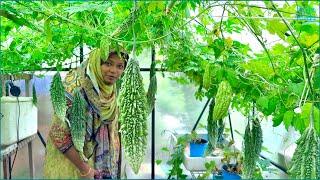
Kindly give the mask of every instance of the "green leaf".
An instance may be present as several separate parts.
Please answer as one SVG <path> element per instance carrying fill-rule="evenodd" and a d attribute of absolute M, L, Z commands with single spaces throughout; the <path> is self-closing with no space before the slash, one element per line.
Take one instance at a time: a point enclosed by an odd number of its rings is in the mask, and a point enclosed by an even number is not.
<path fill-rule="evenodd" d="M 267 21 L 267 27 L 266 25 L 267 31 L 268 29 L 271 34 L 277 34 L 281 39 L 285 40 L 285 34 L 288 30 L 287 26 L 281 21 L 280 21 L 277 19 L 272 19 Z M 276 14 L 275 17 L 278 17 Z"/>
<path fill-rule="evenodd" d="M 283 114 L 279 114 L 275 116 L 272 121 L 273 121 L 273 127 L 276 127 L 280 125 L 283 120 Z"/>
<path fill-rule="evenodd" d="M 274 73 L 272 68 L 270 64 L 265 60 L 250 60 L 250 61 L 246 63 L 242 63 L 242 67 L 252 72 L 252 73 L 257 74 L 267 79 L 269 79 L 274 76 Z"/>
<path fill-rule="evenodd" d="M 158 5 L 159 5 L 159 2 L 158 2 L 151 1 L 148 5 L 147 9 L 149 13 L 152 12 L 156 10 Z M 162 5 L 163 3 L 160 2 Z"/>
<path fill-rule="evenodd" d="M 226 69 L 225 72 L 226 76 L 225 76 L 228 82 L 230 83 L 231 87 L 238 87 L 239 80 L 237 79 L 235 71 L 231 69 Z"/>
<path fill-rule="evenodd" d="M 317 32 L 319 27 L 320 26 L 316 24 L 318 23 L 306 22 L 302 24 L 300 28 L 302 32 L 303 31 L 307 33 L 310 34 L 318 33 Z"/>
<path fill-rule="evenodd" d="M 300 109 L 302 109 L 301 116 L 302 121 L 304 122 L 304 126 L 305 128 L 309 126 L 310 122 L 310 117 L 312 108 L 312 104 L 311 103 L 307 103 Z M 318 108 L 316 107 L 314 107 L 314 122 L 315 128 L 318 133 L 319 135 L 320 133 L 320 118 L 319 114 L 320 112 Z"/>
<path fill-rule="evenodd" d="M 259 98 L 256 103 L 257 103 L 257 106 L 263 109 L 268 109 L 269 105 L 269 103 L 268 105 L 269 101 L 268 97 L 264 96 L 263 96 Z"/>
<path fill-rule="evenodd" d="M 301 33 L 301 37 L 298 39 L 300 39 L 299 41 L 307 47 L 309 47 L 313 44 L 319 40 L 319 35 L 317 34 L 310 34 L 312 35 L 305 33 Z"/>
<path fill-rule="evenodd" d="M 299 96 L 301 95 L 304 88 L 304 84 L 305 86 L 304 82 L 296 83 L 289 82 L 288 87 L 288 91 L 294 93 L 294 94 Z"/>
<path fill-rule="evenodd" d="M 265 146 L 262 146 L 261 149 L 263 152 L 266 152 L 270 154 L 274 154 Z"/>
<path fill-rule="evenodd" d="M 162 151 L 169 152 L 169 149 L 166 147 L 161 148 Z"/>
<path fill-rule="evenodd" d="M 159 165 L 162 163 L 162 160 L 156 160 L 156 164 Z"/>
<path fill-rule="evenodd" d="M 46 39 L 47 43 L 50 43 L 52 40 L 53 35 L 52 34 L 52 30 L 50 26 L 50 23 L 51 21 L 49 17 L 44 23 L 44 30 L 46 35 Z"/>
<path fill-rule="evenodd" d="M 294 112 L 292 111 L 287 111 L 284 115 L 283 120 L 284 124 L 287 130 L 289 127 L 289 125 L 290 127 L 294 116 Z"/>
<path fill-rule="evenodd" d="M 267 116 L 272 114 L 275 110 L 279 102 L 279 98 L 277 97 L 273 97 L 269 98 L 268 104 L 268 108 L 266 112 L 266 114 Z"/>
<path fill-rule="evenodd" d="M 298 116 L 294 119 L 293 120 L 293 125 L 297 131 L 298 130 L 301 134 L 306 128 L 306 127 L 304 123 L 304 120 L 299 116 Z"/>
<path fill-rule="evenodd" d="M 215 39 L 213 44 L 212 45 L 214 52 L 216 60 L 217 59 L 219 58 L 221 54 L 224 50 L 225 49 L 224 47 L 224 43 L 223 39 L 219 38 L 220 39 Z"/>
<path fill-rule="evenodd" d="M 244 134 L 239 132 L 239 131 L 235 129 L 234 131 L 239 135 L 243 137 L 244 135 Z"/>

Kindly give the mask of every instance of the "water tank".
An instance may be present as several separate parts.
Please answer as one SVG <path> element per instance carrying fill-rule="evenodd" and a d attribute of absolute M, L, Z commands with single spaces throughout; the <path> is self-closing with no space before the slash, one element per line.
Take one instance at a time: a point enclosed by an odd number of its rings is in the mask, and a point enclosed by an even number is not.
<path fill-rule="evenodd" d="M 37 133 L 37 107 L 33 105 L 32 101 L 32 97 L 17 97 L 5 96 L 1 98 L 1 146 L 5 146 L 10 145 Z"/>

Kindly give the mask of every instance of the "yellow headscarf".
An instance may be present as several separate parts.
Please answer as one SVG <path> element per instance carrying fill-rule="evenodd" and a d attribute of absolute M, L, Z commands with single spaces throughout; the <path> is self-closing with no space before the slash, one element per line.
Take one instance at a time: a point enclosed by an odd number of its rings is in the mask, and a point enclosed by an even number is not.
<path fill-rule="evenodd" d="M 101 103 L 101 112 L 100 112 L 102 120 L 113 120 L 117 114 L 116 112 L 117 110 L 116 105 L 117 107 L 116 100 L 116 85 L 108 85 L 104 82 L 103 77 L 101 71 L 101 53 L 100 49 L 96 49 L 90 52 L 89 59 L 88 63 L 90 72 L 95 76 L 96 82 L 98 84 L 100 92 L 99 94 Z"/>

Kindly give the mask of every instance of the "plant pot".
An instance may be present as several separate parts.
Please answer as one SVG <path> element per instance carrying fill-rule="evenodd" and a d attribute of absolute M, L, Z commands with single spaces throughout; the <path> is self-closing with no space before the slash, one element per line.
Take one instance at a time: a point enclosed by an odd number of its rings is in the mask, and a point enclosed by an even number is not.
<path fill-rule="evenodd" d="M 203 157 L 204 155 L 204 153 L 208 145 L 208 141 L 204 139 L 200 139 L 202 140 L 198 143 L 192 142 L 190 142 L 190 157 Z"/>
<path fill-rule="evenodd" d="M 238 174 L 233 172 L 229 172 L 223 169 L 222 170 L 222 175 L 223 179 L 229 179 L 227 180 L 236 179 L 241 179 L 241 176 Z"/>
<path fill-rule="evenodd" d="M 223 179 L 223 178 L 222 174 L 213 174 L 212 178 L 213 177 L 212 179 L 214 180 L 219 179 Z"/>

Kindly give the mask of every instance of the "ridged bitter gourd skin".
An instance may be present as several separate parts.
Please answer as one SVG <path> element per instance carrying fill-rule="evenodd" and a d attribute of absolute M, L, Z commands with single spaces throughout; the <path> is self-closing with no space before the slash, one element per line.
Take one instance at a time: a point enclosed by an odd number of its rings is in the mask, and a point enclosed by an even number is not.
<path fill-rule="evenodd" d="M 258 119 L 257 118 L 252 120 L 252 123 L 248 123 L 245 131 L 244 138 L 244 149 L 243 170 L 243 177 L 246 179 L 252 179 L 256 168 L 256 163 L 259 158 L 259 155 L 261 151 L 263 140 L 262 131 L 260 123 Z M 252 124 L 252 127 L 250 127 L 250 124 Z"/>
<path fill-rule="evenodd" d="M 155 64 L 156 66 L 155 62 L 152 62 L 150 70 L 150 81 L 147 94 L 148 111 L 148 113 L 149 115 L 152 111 L 154 107 L 155 101 L 155 96 L 157 92 L 157 82 L 156 73 Z"/>
<path fill-rule="evenodd" d="M 214 120 L 213 117 L 214 101 L 212 101 L 209 106 L 209 112 L 207 120 L 207 124 L 208 138 L 209 143 L 208 144 L 207 153 L 208 155 L 216 148 L 218 135 L 218 124 L 217 126 L 218 121 Z"/>
<path fill-rule="evenodd" d="M 120 109 L 120 122 L 121 124 L 120 131 L 122 139 L 122 143 L 125 151 L 125 156 L 127 159 L 135 174 L 137 174 L 144 159 L 147 143 L 147 116 L 148 108 L 146 94 L 144 89 L 142 77 L 140 73 L 140 69 L 138 63 L 135 59 L 130 59 L 127 66 L 123 76 L 119 97 Z"/>
<path fill-rule="evenodd" d="M 83 149 L 85 140 L 86 128 L 86 103 L 81 94 L 80 90 L 78 88 L 74 90 L 74 97 L 72 103 L 72 105 L 70 111 L 70 120 L 69 118 L 70 124 L 70 128 L 72 140 L 76 150 L 78 151 L 81 157 L 85 160 L 83 153 Z"/>
<path fill-rule="evenodd" d="M 64 121 L 66 114 L 67 107 L 65 95 L 65 89 L 62 82 L 61 77 L 59 72 L 58 72 L 54 75 L 50 88 L 50 92 L 51 100 L 54 112 L 60 120 Z"/>
<path fill-rule="evenodd" d="M 288 171 L 291 178 L 296 179 L 319 179 L 320 176 L 319 172 L 320 166 L 320 152 L 319 137 L 318 137 L 316 132 L 313 126 L 309 126 L 303 133 L 297 142 L 297 147 L 294 153 L 289 171 Z"/>
<path fill-rule="evenodd" d="M 232 94 L 232 89 L 230 85 L 227 81 L 222 81 L 219 85 L 216 96 L 215 100 L 215 104 L 213 112 L 213 118 L 214 120 L 218 120 L 222 119 L 227 115 L 228 109 L 232 99 L 233 93 Z"/>
<path fill-rule="evenodd" d="M 203 86 L 205 89 L 209 89 L 211 85 L 212 80 L 211 80 L 213 77 L 213 69 L 211 64 L 209 63 L 208 63 L 205 68 L 205 71 L 203 77 Z"/>

